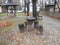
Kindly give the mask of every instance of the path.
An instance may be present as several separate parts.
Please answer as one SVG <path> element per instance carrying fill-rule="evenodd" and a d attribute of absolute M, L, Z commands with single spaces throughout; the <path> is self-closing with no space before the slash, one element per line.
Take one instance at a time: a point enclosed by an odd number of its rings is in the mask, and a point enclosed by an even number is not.
<path fill-rule="evenodd" d="M 48 16 L 44 16 L 43 14 L 43 18 L 44 22 L 48 23 L 50 25 L 55 28 L 55 29 L 60 30 L 60 19 L 53 18 Z"/>

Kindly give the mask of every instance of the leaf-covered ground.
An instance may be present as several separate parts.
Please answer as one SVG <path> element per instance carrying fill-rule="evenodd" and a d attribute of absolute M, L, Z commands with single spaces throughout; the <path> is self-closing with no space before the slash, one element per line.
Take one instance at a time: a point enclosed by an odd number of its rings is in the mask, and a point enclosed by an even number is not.
<path fill-rule="evenodd" d="M 60 45 L 60 31 L 59 30 L 57 30 L 51 25 L 49 23 L 46 23 L 44 20 L 40 20 L 40 24 L 42 24 L 44 28 L 44 30 L 43 30 L 43 35 L 39 35 L 40 32 L 38 30 L 35 29 L 33 31 L 29 31 L 27 29 L 25 29 L 25 32 L 21 33 L 18 27 L 18 24 L 21 22 L 21 23 L 25 21 L 23 18 L 25 17 L 22 18 L 22 17 L 19 17 L 19 18 L 13 18 L 12 20 L 14 21 L 16 21 L 15 24 L 17 24 L 17 25 L 14 27 L 13 28 L 10 28 L 10 30 L 8 31 L 3 32 L 3 34 L 1 33 L 0 38 L 1 40 L 0 41 L 2 42 L 0 43 L 1 45 Z M 11 19 L 10 19 L 11 20 Z M 17 20 L 17 21 L 16 20 Z M 17 22 L 17 23 L 16 22 Z M 5 28 L 6 29 L 6 28 Z"/>

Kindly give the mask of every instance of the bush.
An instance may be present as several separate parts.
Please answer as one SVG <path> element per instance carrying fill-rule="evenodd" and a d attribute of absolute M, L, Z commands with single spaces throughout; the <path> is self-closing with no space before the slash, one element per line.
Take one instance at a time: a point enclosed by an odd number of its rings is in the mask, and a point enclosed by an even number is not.
<path fill-rule="evenodd" d="M 10 21 L 0 21 L 0 29 L 4 28 L 5 27 L 13 25 L 12 24 L 12 22 Z"/>

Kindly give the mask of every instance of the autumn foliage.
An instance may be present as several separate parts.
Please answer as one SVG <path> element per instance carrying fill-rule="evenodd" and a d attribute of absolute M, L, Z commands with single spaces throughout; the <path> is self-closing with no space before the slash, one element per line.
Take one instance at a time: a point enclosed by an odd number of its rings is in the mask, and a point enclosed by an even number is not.
<path fill-rule="evenodd" d="M 12 25 L 12 21 L 0 21 L 0 29 L 4 28 L 5 27 L 11 26 Z"/>

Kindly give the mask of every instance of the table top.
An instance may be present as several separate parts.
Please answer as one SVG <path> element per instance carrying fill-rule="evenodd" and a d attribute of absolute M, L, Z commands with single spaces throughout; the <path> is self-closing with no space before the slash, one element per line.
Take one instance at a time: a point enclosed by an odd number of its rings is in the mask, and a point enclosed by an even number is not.
<path fill-rule="evenodd" d="M 29 16 L 27 16 L 26 19 L 29 20 L 35 20 L 35 17 Z"/>

